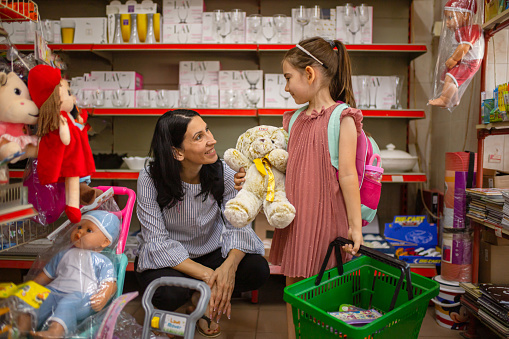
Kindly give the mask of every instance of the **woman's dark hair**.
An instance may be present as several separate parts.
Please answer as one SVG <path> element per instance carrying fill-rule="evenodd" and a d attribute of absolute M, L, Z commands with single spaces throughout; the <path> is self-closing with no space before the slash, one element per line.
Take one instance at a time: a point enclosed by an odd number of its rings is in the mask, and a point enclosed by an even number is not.
<path fill-rule="evenodd" d="M 188 125 L 192 118 L 199 115 L 196 111 L 179 109 L 180 110 L 168 111 L 158 119 L 151 144 L 149 155 L 152 159 L 149 163 L 149 167 L 148 171 L 154 183 L 157 193 L 157 201 L 162 211 L 166 207 L 172 208 L 178 202 L 183 200 L 184 190 L 180 176 L 181 164 L 174 156 L 174 148 L 181 148 Z M 203 195 L 203 200 L 205 200 L 210 192 L 218 201 L 222 200 L 222 194 L 224 183 L 221 179 L 222 177 L 222 162 L 218 159 L 217 163 L 203 165 L 200 171 L 201 192 L 197 195 Z"/>
<path fill-rule="evenodd" d="M 297 47 L 290 49 L 284 56 L 283 61 L 288 61 L 295 69 L 303 70 L 308 66 L 313 66 L 320 67 L 326 79 L 330 83 L 329 88 L 331 96 L 334 101 L 340 100 L 355 108 L 356 104 L 353 92 L 352 83 L 352 75 L 350 58 L 346 49 L 343 43 L 337 40 L 332 41 L 327 41 L 319 37 L 308 38 L 298 43 L 301 46 L 315 57 L 327 67 L 324 67 Z M 337 47 L 337 51 L 333 50 Z"/>

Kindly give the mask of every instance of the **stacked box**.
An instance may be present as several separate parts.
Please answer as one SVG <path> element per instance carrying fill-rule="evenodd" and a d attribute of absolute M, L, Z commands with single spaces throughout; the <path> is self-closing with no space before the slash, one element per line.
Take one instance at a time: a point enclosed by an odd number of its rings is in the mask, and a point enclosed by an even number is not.
<path fill-rule="evenodd" d="M 263 70 L 230 71 L 219 71 L 219 95 L 220 99 L 219 106 L 221 108 L 245 108 L 249 106 L 246 95 L 246 90 L 251 89 L 255 91 L 256 95 L 259 99 L 257 107 L 263 106 L 259 104 L 263 102 L 263 85 L 262 81 L 263 77 Z M 249 84 L 248 78 L 251 82 Z"/>
<path fill-rule="evenodd" d="M 344 17 L 345 7 L 343 6 L 337 6 L 336 9 L 337 20 L 336 21 L 336 38 L 346 44 L 372 44 L 373 26 L 373 7 L 368 5 L 369 18 L 368 22 L 362 28 L 359 22 L 358 15 L 354 15 L 354 20 L 348 28 L 345 25 Z M 356 34 L 352 34 L 353 31 Z"/>
<path fill-rule="evenodd" d="M 179 84 L 190 85 L 217 85 L 220 83 L 218 79 L 220 67 L 220 61 L 179 61 Z"/>
<path fill-rule="evenodd" d="M 283 74 L 265 74 L 265 108 L 289 108 L 294 109 L 299 107 L 289 93 L 284 90 L 286 84 L 286 80 Z"/>

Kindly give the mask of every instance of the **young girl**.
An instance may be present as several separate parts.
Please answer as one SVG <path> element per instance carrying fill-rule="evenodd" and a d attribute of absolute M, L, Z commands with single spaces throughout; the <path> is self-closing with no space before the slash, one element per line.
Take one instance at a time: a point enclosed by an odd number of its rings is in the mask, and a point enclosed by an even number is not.
<path fill-rule="evenodd" d="M 287 285 L 317 274 L 324 259 L 329 243 L 339 236 L 346 237 L 354 241 L 355 246 L 347 245 L 344 250 L 352 254 L 356 253 L 363 242 L 359 187 L 355 163 L 357 137 L 362 127 L 362 112 L 356 108 L 352 87 L 350 59 L 344 45 L 338 41 L 327 41 L 321 38 L 315 37 L 303 41 L 286 53 L 282 63 L 284 75 L 287 81 L 285 90 L 291 94 L 297 104 L 308 103 L 309 107 L 298 116 L 292 127 L 288 145 L 289 156 L 286 174 L 286 193 L 289 200 L 296 208 L 295 220 L 286 229 L 276 229 L 272 243 L 269 261 L 275 265 L 281 265 L 281 271 L 287 278 Z M 341 113 L 339 149 L 339 182 L 336 178 L 336 169 L 332 166 L 329 152 L 327 130 L 329 119 L 339 100 L 352 106 Z M 295 337 L 290 304 L 287 313 L 289 337 Z M 283 118 L 283 128 L 288 131 L 289 122 L 294 112 L 285 112 Z M 242 182 L 243 173 L 238 173 L 236 179 L 237 186 Z M 333 267 L 337 263 L 331 258 L 327 268 Z"/>

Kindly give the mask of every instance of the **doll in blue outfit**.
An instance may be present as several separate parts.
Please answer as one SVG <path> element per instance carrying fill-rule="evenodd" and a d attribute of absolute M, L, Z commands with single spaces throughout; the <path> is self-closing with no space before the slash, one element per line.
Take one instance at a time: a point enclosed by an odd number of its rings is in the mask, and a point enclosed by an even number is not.
<path fill-rule="evenodd" d="M 78 324 L 91 315 L 103 309 L 110 299 L 116 292 L 116 270 L 111 260 L 100 252 L 107 247 L 114 247 L 118 239 L 120 226 L 120 221 L 115 214 L 100 210 L 86 212 L 71 234 L 72 247 L 57 253 L 46 265 L 41 273 L 33 280 L 50 289 L 51 293 L 36 312 L 37 330 L 47 323 L 47 330 L 30 333 L 37 338 L 61 338 L 74 332 Z"/>

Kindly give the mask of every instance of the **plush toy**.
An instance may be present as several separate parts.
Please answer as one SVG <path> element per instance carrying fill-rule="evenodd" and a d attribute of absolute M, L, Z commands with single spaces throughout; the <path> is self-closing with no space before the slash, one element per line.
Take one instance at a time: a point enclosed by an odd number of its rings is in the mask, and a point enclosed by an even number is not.
<path fill-rule="evenodd" d="M 28 134 L 27 125 L 36 125 L 38 118 L 38 108 L 35 103 L 31 100 L 27 86 L 24 83 L 14 72 L 6 73 L 0 72 L 0 161 L 11 158 L 17 153 L 25 152 L 22 156 L 11 159 L 10 162 L 15 162 L 23 158 L 30 157 L 35 157 L 37 152 L 38 137 Z"/>
<path fill-rule="evenodd" d="M 66 80 L 62 79 L 59 70 L 46 65 L 38 65 L 30 70 L 28 78 L 28 86 L 32 99 L 39 108 L 39 115 L 37 135 L 41 137 L 38 154 L 38 170 L 40 183 L 44 185 L 61 181 L 65 181 L 66 201 L 65 212 L 71 222 L 76 223 L 80 221 L 81 217 L 79 206 L 80 196 L 79 189 L 80 185 L 79 178 L 88 176 L 95 172 L 95 166 L 88 140 L 87 130 L 81 124 L 77 123 L 70 113 L 74 109 L 75 99 L 71 94 Z"/>
<path fill-rule="evenodd" d="M 480 24 L 480 20 L 477 14 L 478 9 L 477 0 L 450 0 L 445 4 L 444 11 L 444 20 L 445 22 L 440 41 L 435 84 L 434 93 L 434 99 L 430 100 L 428 104 L 451 109 L 459 104 L 461 97 L 473 77 L 480 67 L 484 53 L 484 41 Z"/>
<path fill-rule="evenodd" d="M 246 171 L 245 182 L 242 189 L 234 199 L 229 200 L 225 207 L 225 215 L 232 225 L 241 228 L 253 221 L 263 207 L 265 214 L 270 225 L 276 228 L 283 228 L 289 225 L 295 217 L 295 208 L 287 199 L 285 191 L 285 174 L 288 156 L 287 149 L 288 134 L 281 128 L 262 125 L 249 129 L 239 137 L 235 149 L 228 149 L 224 155 L 224 159 L 230 168 L 238 172 L 242 166 Z"/>

